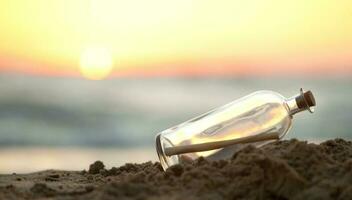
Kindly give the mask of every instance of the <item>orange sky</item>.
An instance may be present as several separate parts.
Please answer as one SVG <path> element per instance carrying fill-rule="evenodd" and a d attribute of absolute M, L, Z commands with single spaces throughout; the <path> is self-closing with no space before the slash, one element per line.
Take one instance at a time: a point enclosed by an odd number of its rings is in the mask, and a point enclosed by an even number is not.
<path fill-rule="evenodd" d="M 0 70 L 49 75 L 82 75 L 88 78 L 103 78 L 108 75 L 114 76 L 137 75 L 242 75 L 303 74 L 352 74 L 352 0 L 312 0 L 308 1 L 300 0 L 293 1 L 283 0 L 250 0 L 246 1 L 234 0 L 180 0 L 176 1 L 154 0 L 145 1 L 133 0 L 126 1 L 118 0 L 34 0 L 30 1 L 20 0 L 2 0 L 0 4 Z M 99 57 L 96 49 L 103 49 L 103 54 Z M 91 52 L 87 55 L 83 56 L 86 51 Z M 103 74 L 101 66 L 105 66 Z"/>

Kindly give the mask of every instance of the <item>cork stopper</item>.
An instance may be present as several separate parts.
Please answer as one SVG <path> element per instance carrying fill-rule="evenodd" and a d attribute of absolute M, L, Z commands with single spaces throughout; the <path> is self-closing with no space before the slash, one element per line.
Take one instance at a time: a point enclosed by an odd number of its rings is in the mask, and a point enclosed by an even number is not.
<path fill-rule="evenodd" d="M 295 98 L 298 108 L 303 109 L 308 109 L 311 113 L 315 111 L 310 107 L 312 107 L 316 106 L 316 102 L 313 94 L 310 90 L 306 91 L 303 91 L 302 87 L 300 90 L 300 95 L 299 95 Z"/>

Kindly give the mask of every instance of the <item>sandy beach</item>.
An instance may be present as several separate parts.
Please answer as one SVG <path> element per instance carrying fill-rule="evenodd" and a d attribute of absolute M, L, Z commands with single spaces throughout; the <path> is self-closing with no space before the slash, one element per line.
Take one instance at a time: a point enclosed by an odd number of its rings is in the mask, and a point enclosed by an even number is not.
<path fill-rule="evenodd" d="M 146 162 L 139 164 L 126 164 L 122 166 L 106 169 L 103 163 L 98 161 L 90 165 L 86 170 L 78 171 L 60 171 L 50 170 L 27 174 L 9 174 L 0 176 L 0 199 L 137 199 L 352 199 L 352 142 L 339 139 L 329 140 L 319 144 L 313 144 L 293 139 L 269 144 L 259 148 L 248 146 L 233 155 L 231 159 L 211 162 L 201 158 L 193 163 L 182 165 L 176 165 L 163 172 L 159 163 Z"/>

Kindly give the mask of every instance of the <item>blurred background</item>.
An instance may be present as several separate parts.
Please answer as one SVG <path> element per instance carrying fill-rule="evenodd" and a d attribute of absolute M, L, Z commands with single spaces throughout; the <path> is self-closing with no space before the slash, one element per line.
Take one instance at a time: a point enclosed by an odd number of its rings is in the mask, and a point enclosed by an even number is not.
<path fill-rule="evenodd" d="M 21 173 L 52 168 L 82 170 L 95 160 L 101 160 L 109 167 L 122 165 L 126 162 L 142 162 L 157 159 L 154 147 L 154 137 L 158 132 L 250 93 L 262 89 L 277 91 L 287 97 L 297 94 L 301 87 L 312 90 L 318 100 L 315 114 L 307 112 L 295 116 L 293 127 L 287 137 L 318 143 L 336 137 L 352 140 L 352 14 L 352 1 L 346 0 L 331 1 L 327 0 L 296 1 L 256 0 L 241 1 L 237 0 L 180 0 L 176 1 L 158 0 L 139 1 L 105 0 L 0 0 L 0 173 Z"/>

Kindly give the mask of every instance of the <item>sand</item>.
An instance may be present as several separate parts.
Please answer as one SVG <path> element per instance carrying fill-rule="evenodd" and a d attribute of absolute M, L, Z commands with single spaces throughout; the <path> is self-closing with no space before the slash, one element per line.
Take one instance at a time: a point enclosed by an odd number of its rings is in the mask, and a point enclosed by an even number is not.
<path fill-rule="evenodd" d="M 126 164 L 118 168 L 106 169 L 100 160 L 92 164 L 87 171 L 57 171 L 51 170 L 28 174 L 0 175 L 0 199 L 94 199 L 166 199 L 170 200 L 177 199 L 233 199 L 352 199 L 352 142 L 340 139 L 330 140 L 317 145 L 292 139 L 288 141 L 281 141 L 269 144 L 259 148 L 248 146 L 233 155 L 231 159 L 211 162 L 201 158 L 192 163 L 184 165 L 176 165 L 163 172 L 159 163 L 148 162 L 140 164 Z"/>

